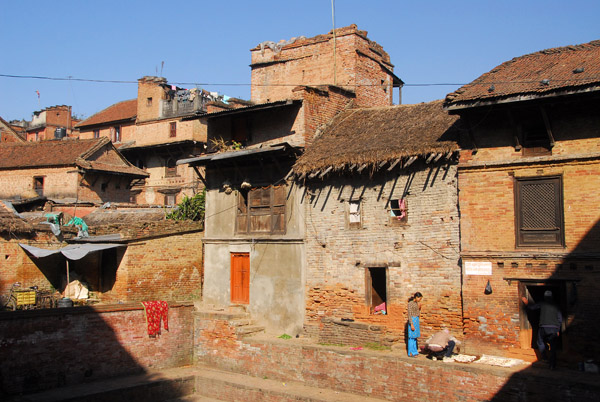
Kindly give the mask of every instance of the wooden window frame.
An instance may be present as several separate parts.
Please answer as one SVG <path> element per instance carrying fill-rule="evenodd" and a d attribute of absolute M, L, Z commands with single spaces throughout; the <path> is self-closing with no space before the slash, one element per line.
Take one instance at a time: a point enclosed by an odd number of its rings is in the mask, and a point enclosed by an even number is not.
<path fill-rule="evenodd" d="M 177 122 L 170 122 L 169 125 L 169 137 L 171 138 L 175 138 L 177 133 Z"/>
<path fill-rule="evenodd" d="M 401 219 L 394 211 L 400 211 L 399 207 L 402 201 L 402 198 L 390 199 L 389 210 L 390 215 L 389 220 L 390 225 L 395 226 L 405 226 L 408 222 L 408 201 L 404 197 L 404 215 Z M 397 203 L 398 208 L 394 208 L 394 203 Z"/>
<path fill-rule="evenodd" d="M 515 178 L 514 183 L 515 211 L 515 242 L 517 248 L 536 247 L 548 247 L 553 248 L 566 246 L 564 237 L 565 233 L 563 198 L 563 183 L 562 176 L 541 176 L 539 177 L 529 177 Z M 549 184 L 553 186 L 553 191 L 554 207 L 553 205 L 554 220 L 553 227 L 525 228 L 525 221 L 535 219 L 535 217 L 525 217 L 524 205 L 524 187 L 530 185 L 538 185 Z M 529 205 L 530 211 L 542 211 L 542 206 Z"/>
<path fill-rule="evenodd" d="M 363 228 L 362 211 L 362 200 L 357 199 L 355 200 L 349 200 L 346 205 L 346 225 L 347 229 L 355 230 Z M 352 205 L 358 205 L 358 211 L 353 213 L 352 209 Z M 352 216 L 358 216 L 358 221 L 351 221 Z"/>
<path fill-rule="evenodd" d="M 236 233 L 241 234 L 285 234 L 286 230 L 286 191 L 287 187 L 284 185 L 276 186 L 272 186 L 254 188 L 249 190 L 238 190 L 236 222 Z"/>
<path fill-rule="evenodd" d="M 45 176 L 34 176 L 33 179 L 33 187 L 34 191 L 39 195 L 37 196 L 43 196 L 44 194 Z M 38 183 L 41 183 L 41 186 L 38 185 Z"/>
<path fill-rule="evenodd" d="M 173 158 L 167 158 L 165 162 L 165 178 L 172 177 L 176 177 L 178 176 L 177 169 L 176 160 Z M 174 166 L 170 166 L 170 162 L 172 162 Z"/>

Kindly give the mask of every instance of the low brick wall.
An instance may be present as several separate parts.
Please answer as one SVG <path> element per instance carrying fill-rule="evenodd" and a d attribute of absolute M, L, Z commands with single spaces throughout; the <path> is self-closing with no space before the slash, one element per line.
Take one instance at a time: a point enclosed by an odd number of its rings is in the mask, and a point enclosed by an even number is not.
<path fill-rule="evenodd" d="M 192 319 L 193 305 L 170 303 L 169 316 L 169 331 L 162 330 L 161 336 L 153 337 L 148 336 L 142 305 L 137 304 L 109 305 L 98 307 L 80 307 L 8 312 L 0 312 L 0 396 L 35 392 L 62 386 L 82 383 L 104 378 L 192 364 Z"/>
<path fill-rule="evenodd" d="M 511 401 L 520 400 L 535 401 L 560 400 L 596 401 L 600 391 L 597 374 L 585 373 L 563 369 L 552 371 L 526 366 L 520 370 L 473 364 L 444 363 L 423 358 L 413 359 L 406 356 L 404 352 L 353 351 L 347 348 L 306 344 L 294 339 L 286 341 L 274 338 L 270 340 L 236 340 L 232 335 L 232 330 L 223 322 L 196 318 L 195 361 L 216 368 L 254 376 L 258 378 L 278 379 L 282 381 L 299 381 L 310 386 L 326 388 L 393 401 L 417 400 L 422 401 Z"/>
<path fill-rule="evenodd" d="M 324 318 L 322 321 L 322 327 L 318 334 L 318 342 L 324 344 L 340 344 L 352 346 L 360 346 L 369 343 L 384 344 L 385 327 L 361 322 L 351 322 L 340 319 Z"/>

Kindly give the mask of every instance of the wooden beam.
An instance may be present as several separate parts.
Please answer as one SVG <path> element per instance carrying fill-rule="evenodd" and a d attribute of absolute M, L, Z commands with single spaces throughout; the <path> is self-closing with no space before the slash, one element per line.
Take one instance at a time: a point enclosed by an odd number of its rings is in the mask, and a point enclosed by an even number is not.
<path fill-rule="evenodd" d="M 284 178 L 284 182 L 285 181 L 292 176 L 293 176 L 293 169 L 290 169 L 290 170 Z"/>
<path fill-rule="evenodd" d="M 306 173 L 302 173 L 298 179 L 300 181 L 304 180 L 306 176 Z"/>
<path fill-rule="evenodd" d="M 200 172 L 197 166 L 192 166 L 194 170 L 203 183 L 206 188 L 208 187 L 208 185 L 205 179 Z"/>
<path fill-rule="evenodd" d="M 311 179 L 317 176 L 320 172 L 320 170 L 319 170 L 315 172 L 314 172 L 310 174 L 309 174 L 308 178 Z"/>
<path fill-rule="evenodd" d="M 438 153 L 435 157 L 433 161 L 435 163 L 439 161 L 443 155 L 442 153 Z"/>
<path fill-rule="evenodd" d="M 510 123 L 513 130 L 514 135 L 513 133 L 514 148 L 516 152 L 521 151 L 522 147 L 520 143 L 521 133 L 521 126 L 516 124 L 512 113 L 509 109 L 507 112 Z"/>
<path fill-rule="evenodd" d="M 397 164 L 401 162 L 401 158 L 398 159 L 397 159 L 388 167 L 387 171 L 391 171 Z"/>
<path fill-rule="evenodd" d="M 380 163 L 379 162 L 378 169 L 380 169 L 388 163 L 387 159 L 386 161 L 384 161 Z"/>
<path fill-rule="evenodd" d="M 320 174 L 320 178 L 322 178 L 334 168 L 331 166 L 329 167 Z"/>
<path fill-rule="evenodd" d="M 403 167 L 406 168 L 416 161 L 416 159 L 419 157 L 415 156 L 411 156 L 404 165 Z"/>
<path fill-rule="evenodd" d="M 364 164 L 358 168 L 357 172 L 360 173 L 368 166 L 368 164 Z"/>
<path fill-rule="evenodd" d="M 444 156 L 446 160 L 447 160 L 451 159 L 454 153 L 455 152 L 451 151 L 449 152 Z"/>
<path fill-rule="evenodd" d="M 428 164 L 433 160 L 436 155 L 437 154 L 431 153 L 433 154 L 430 154 L 426 160 L 426 164 Z"/>
<path fill-rule="evenodd" d="M 554 148 L 555 142 L 553 135 L 549 119 L 545 109 L 543 106 L 540 106 L 540 110 L 543 118 L 547 133 L 548 136 L 550 141 L 550 146 Z"/>

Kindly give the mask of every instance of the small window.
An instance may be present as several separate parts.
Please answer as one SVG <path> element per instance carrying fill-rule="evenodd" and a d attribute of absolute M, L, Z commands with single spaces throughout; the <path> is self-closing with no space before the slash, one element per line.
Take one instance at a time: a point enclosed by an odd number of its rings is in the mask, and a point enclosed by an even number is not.
<path fill-rule="evenodd" d="M 152 97 L 148 97 L 146 101 L 146 103 L 147 107 L 153 106 L 152 105 L 152 101 L 153 101 Z"/>
<path fill-rule="evenodd" d="M 34 177 L 34 190 L 38 195 L 39 196 L 43 196 L 44 190 L 44 177 Z"/>
<path fill-rule="evenodd" d="M 383 267 L 370 267 L 366 269 L 366 302 L 370 310 L 371 314 L 387 314 L 387 268 Z"/>
<path fill-rule="evenodd" d="M 347 218 L 348 228 L 353 229 L 358 229 L 362 227 L 361 212 L 361 205 L 359 199 L 354 201 L 349 201 L 348 203 Z"/>
<path fill-rule="evenodd" d="M 516 246 L 564 246 L 564 232 L 562 186 L 562 177 L 537 177 L 535 178 L 519 178 L 515 180 Z"/>
<path fill-rule="evenodd" d="M 113 143 L 117 143 L 121 141 L 121 128 L 120 126 L 116 126 L 111 128 L 111 139 Z"/>
<path fill-rule="evenodd" d="M 394 199 L 390 200 L 390 224 L 402 224 L 407 223 L 408 219 L 408 208 L 406 199 L 402 198 L 403 199 Z"/>
<path fill-rule="evenodd" d="M 176 137 L 177 129 L 177 123 L 175 122 L 171 122 L 170 125 L 169 137 Z"/>
<path fill-rule="evenodd" d="M 101 186 L 101 191 L 104 192 L 106 191 L 108 187 L 108 183 L 102 183 Z"/>
<path fill-rule="evenodd" d="M 100 136 L 100 131 L 98 130 L 94 130 L 93 133 L 93 138 L 99 138 Z"/>
<path fill-rule="evenodd" d="M 176 195 L 174 194 L 166 194 L 164 197 L 164 205 L 169 206 L 175 206 L 176 204 Z"/>
<path fill-rule="evenodd" d="M 520 122 L 520 126 L 522 146 L 522 156 L 551 155 L 552 151 L 549 134 L 541 112 L 535 109 L 527 109 L 521 112 Z"/>
<path fill-rule="evenodd" d="M 166 162 L 165 173 L 165 177 L 173 177 L 177 176 L 177 168 L 175 159 L 171 158 L 168 158 Z"/>

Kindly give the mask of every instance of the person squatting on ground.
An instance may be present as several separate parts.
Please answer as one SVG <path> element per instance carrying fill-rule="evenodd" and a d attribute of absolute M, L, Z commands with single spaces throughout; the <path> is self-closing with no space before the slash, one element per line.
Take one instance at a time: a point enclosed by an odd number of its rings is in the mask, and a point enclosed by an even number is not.
<path fill-rule="evenodd" d="M 560 329 L 562 322 L 562 315 L 560 310 L 554 301 L 552 293 L 549 289 L 544 292 L 544 301 L 539 303 L 530 304 L 527 298 L 523 296 L 522 300 L 528 310 L 540 310 L 540 315 L 537 342 L 538 349 L 543 359 L 549 358 L 549 368 L 553 370 L 556 366 L 556 353 L 557 343 L 560 333 Z M 547 351 L 548 347 L 550 352 L 548 357 Z"/>
<path fill-rule="evenodd" d="M 419 353 L 418 352 L 417 340 L 420 336 L 420 314 L 422 295 L 420 292 L 416 292 L 413 296 L 409 298 L 407 310 L 408 321 L 407 326 L 408 342 L 407 340 L 408 357 L 417 357 Z"/>
<path fill-rule="evenodd" d="M 456 346 L 460 346 L 461 342 L 451 335 L 448 329 L 442 329 L 444 330 L 435 333 L 428 338 L 425 343 L 428 350 L 433 353 L 434 356 L 438 355 L 443 354 L 443 362 L 449 362 L 454 361 L 452 355 Z"/>

